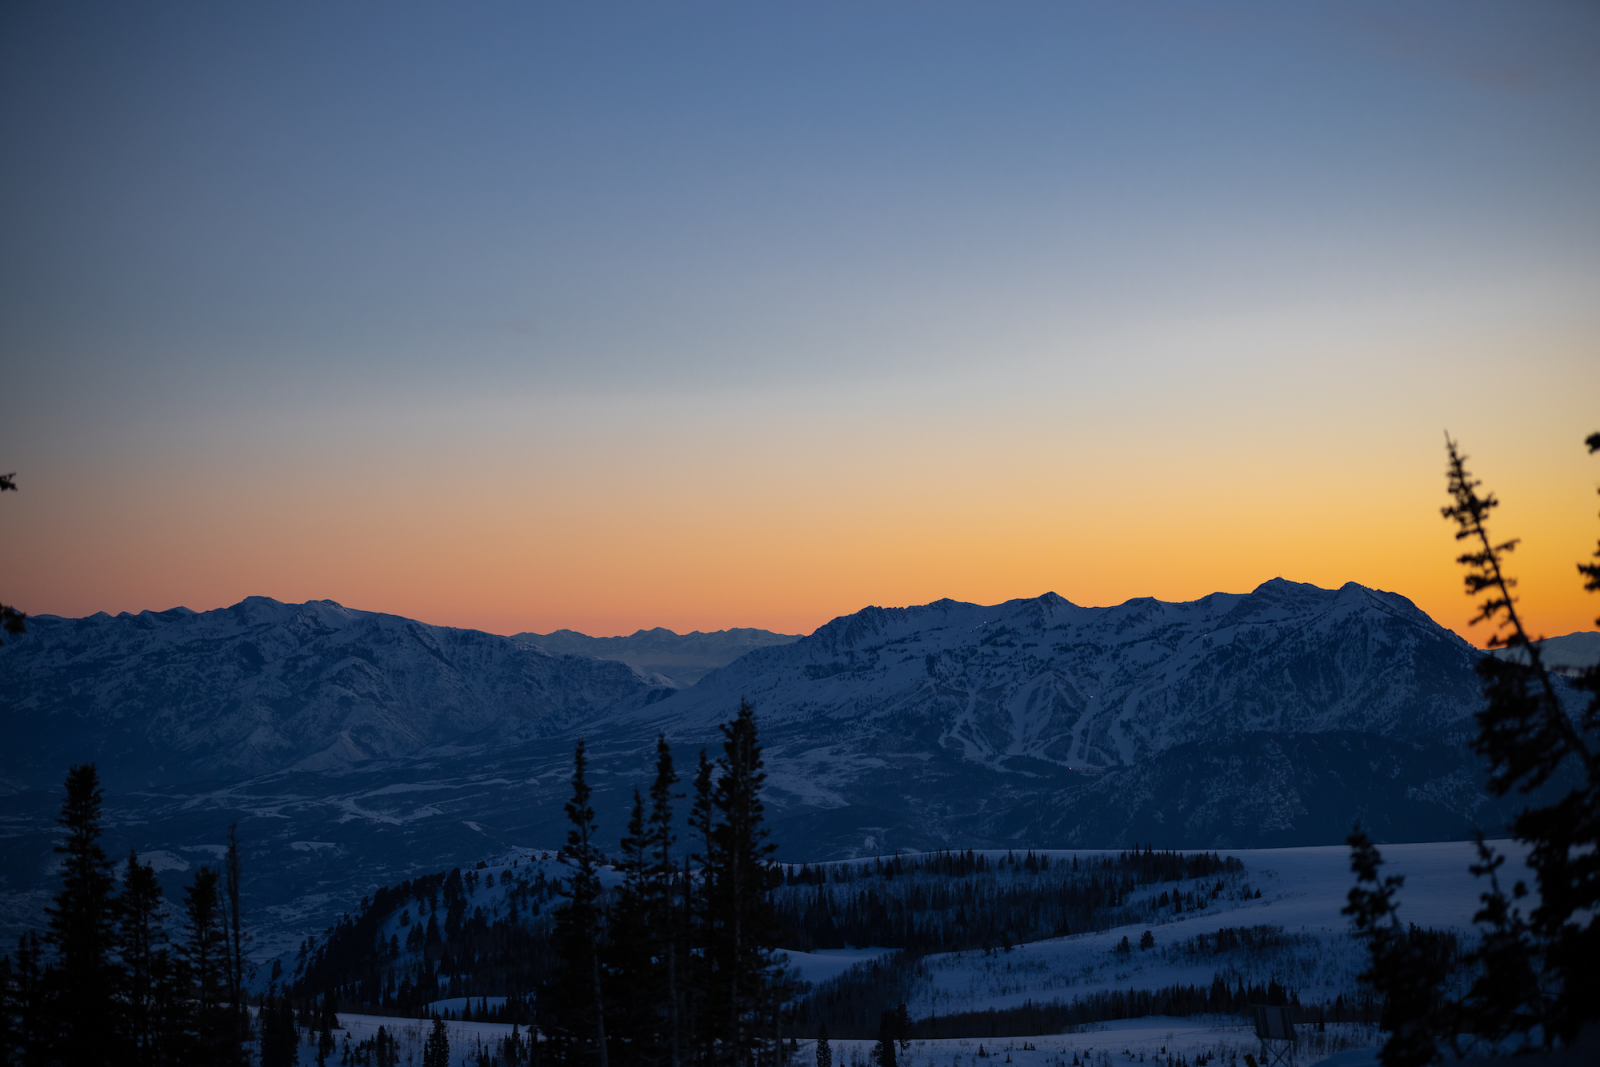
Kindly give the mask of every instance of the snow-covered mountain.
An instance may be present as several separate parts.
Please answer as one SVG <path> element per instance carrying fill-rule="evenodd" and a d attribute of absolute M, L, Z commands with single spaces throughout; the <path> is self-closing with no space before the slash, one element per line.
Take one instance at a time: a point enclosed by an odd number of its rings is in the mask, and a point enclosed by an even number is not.
<path fill-rule="evenodd" d="M 1461 726 L 1475 708 L 1480 686 L 1471 668 L 1481 653 L 1398 595 L 1349 584 L 1336 591 L 1275 579 L 1246 594 L 1218 593 L 1193 602 L 1172 604 L 1144 597 L 1109 608 L 1081 608 L 1054 594 L 987 607 L 947 600 L 901 609 L 870 608 L 835 620 L 797 643 L 755 651 L 645 713 L 685 726 L 716 722 L 742 695 L 759 706 L 766 729 L 836 741 L 849 736 L 901 752 L 919 743 L 995 769 L 1045 762 L 1064 767 L 1102 768 L 1135 764 L 1182 743 L 1236 738 L 1249 732 L 1359 731 L 1396 739 L 1434 740 Z"/>
<path fill-rule="evenodd" d="M 0 756 L 0 775 L 12 790 L 58 786 L 67 764 L 94 760 L 112 788 L 220 778 L 243 778 L 291 768 L 315 770 L 407 755 L 434 744 L 551 735 L 602 713 L 670 691 L 668 682 L 621 663 L 544 652 L 508 638 L 343 607 L 329 600 L 293 605 L 255 596 L 226 609 L 197 613 L 186 609 L 70 619 L 42 615 L 28 620 L 28 633 L 0 647 L 0 691 L 5 694 L 8 742 Z"/>
<path fill-rule="evenodd" d="M 729 664 L 753 649 L 792 643 L 802 636 L 776 633 L 759 628 L 732 628 L 708 633 L 699 631 L 681 635 L 661 626 L 624 636 L 594 637 L 568 629 L 542 634 L 527 632 L 513 635 L 513 640 L 530 643 L 554 654 L 576 654 L 623 662 L 669 678 L 679 686 L 691 686 L 709 671 Z"/>
<path fill-rule="evenodd" d="M 766 747 L 768 820 L 783 859 L 810 860 L 933 847 L 1116 847 L 1135 842 L 1218 849 L 1339 843 L 1357 818 L 1381 840 L 1440 840 L 1500 829 L 1521 798 L 1492 801 L 1467 742 L 1481 697 L 1473 667 L 1481 653 L 1397 595 L 1350 584 L 1334 591 L 1274 579 L 1248 594 L 1217 594 L 1186 604 L 1143 599 L 1108 608 L 1080 608 L 1053 594 L 989 607 L 948 601 L 901 609 L 865 608 L 792 643 L 757 648 L 684 689 L 619 662 L 548 652 L 507 638 L 346 609 L 325 601 L 293 606 L 256 598 L 224 611 L 31 620 L 27 638 L 0 648 L 0 684 L 10 743 L 0 754 L 0 772 L 30 791 L 0 798 L 2 906 L 18 916 L 36 909 L 50 877 L 58 788 L 67 764 L 94 758 L 109 782 L 107 850 L 162 853 L 174 878 L 239 821 L 259 912 L 296 937 L 377 886 L 516 848 L 554 847 L 562 841 L 572 743 L 588 739 L 594 802 L 606 837 L 620 837 L 632 788 L 647 783 L 656 732 L 667 734 L 684 774 L 745 697 L 755 703 Z"/>

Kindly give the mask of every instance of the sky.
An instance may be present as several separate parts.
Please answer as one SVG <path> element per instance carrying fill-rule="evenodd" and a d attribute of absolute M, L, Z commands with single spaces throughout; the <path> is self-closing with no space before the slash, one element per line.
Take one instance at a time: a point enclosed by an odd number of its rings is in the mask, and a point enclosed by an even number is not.
<path fill-rule="evenodd" d="M 364 3 L 3 5 L 0 23 L 0 472 L 16 470 L 19 491 L 0 497 L 0 598 L 32 614 L 212 608 L 253 595 L 339 603 L 502 633 L 756 626 L 798 634 L 864 606 L 1060 595 L 1085 606 L 1247 591 L 1270 578 L 1393 589 L 1479 644 L 1443 505 L 1446 430 L 1502 501 L 1494 531 L 1523 540 L 1512 562 L 1532 629 L 1549 635 L 1594 627 L 1600 599 L 1583 592 L 1574 564 L 1595 552 L 1600 464 L 1581 444 L 1600 422 L 1600 12 L 1594 4 Z"/>

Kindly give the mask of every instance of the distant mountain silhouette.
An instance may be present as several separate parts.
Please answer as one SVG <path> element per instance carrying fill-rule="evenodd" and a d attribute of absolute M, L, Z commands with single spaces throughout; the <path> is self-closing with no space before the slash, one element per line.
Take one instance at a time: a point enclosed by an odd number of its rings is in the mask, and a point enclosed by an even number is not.
<path fill-rule="evenodd" d="M 534 644 L 548 652 L 556 654 L 577 654 L 626 663 L 670 679 L 680 687 L 692 686 L 709 671 L 725 666 L 753 649 L 793 643 L 802 636 L 782 634 L 755 628 L 734 628 L 707 633 L 699 631 L 681 635 L 669 629 L 657 627 L 649 630 L 641 629 L 629 636 L 593 637 L 568 629 L 542 634 L 527 632 L 513 635 L 512 640 Z"/>
<path fill-rule="evenodd" d="M 1600 631 L 1580 631 L 1562 636 L 1547 638 L 1539 642 L 1542 662 L 1552 670 L 1567 676 L 1574 676 L 1584 668 L 1600 661 Z M 1492 654 L 1505 658 L 1526 662 L 1527 654 L 1524 649 L 1497 649 Z"/>

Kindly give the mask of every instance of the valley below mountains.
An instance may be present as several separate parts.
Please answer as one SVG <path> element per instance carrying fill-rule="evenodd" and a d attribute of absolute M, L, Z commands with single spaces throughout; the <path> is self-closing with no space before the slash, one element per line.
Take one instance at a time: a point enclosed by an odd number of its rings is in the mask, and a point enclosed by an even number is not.
<path fill-rule="evenodd" d="M 229 609 L 29 619 L 29 633 L 0 649 L 8 744 L 0 753 L 3 925 L 34 925 L 54 881 L 54 821 L 68 764 L 95 761 L 106 784 L 106 850 L 152 857 L 173 891 L 194 865 L 211 861 L 231 822 L 240 824 L 259 948 L 270 954 L 323 926 L 375 887 L 497 855 L 560 845 L 573 743 L 586 738 L 601 829 L 615 843 L 633 787 L 645 785 L 657 733 L 667 735 L 684 778 L 744 697 L 755 705 L 767 756 L 767 819 L 782 860 L 819 860 L 944 847 L 1113 848 L 1136 843 L 1210 850 L 1339 843 L 1357 819 L 1380 841 L 1462 839 L 1475 826 L 1496 833 L 1524 798 L 1492 801 L 1468 744 L 1480 699 L 1474 648 L 1400 596 L 1352 584 L 1331 590 L 1274 579 L 1252 591 L 1172 604 L 1146 598 L 1089 609 L 1052 594 L 987 607 L 951 601 L 843 615 L 802 639 L 750 630 L 687 636 L 641 630 L 638 650 L 575 634 L 504 637 L 315 602 L 296 605 L 252 597 Z"/>

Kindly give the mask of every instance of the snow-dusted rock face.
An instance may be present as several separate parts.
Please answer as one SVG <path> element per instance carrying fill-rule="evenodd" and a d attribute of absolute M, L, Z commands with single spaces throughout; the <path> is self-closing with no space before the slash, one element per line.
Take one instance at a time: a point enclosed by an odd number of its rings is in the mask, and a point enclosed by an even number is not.
<path fill-rule="evenodd" d="M 435 744 L 553 734 L 598 713 L 669 691 L 665 682 L 621 663 L 547 653 L 507 638 L 346 608 L 327 600 L 292 605 L 254 596 L 226 609 L 197 613 L 184 609 L 71 619 L 46 616 L 29 619 L 29 633 L 0 647 L 0 691 L 6 695 L 8 743 L 0 754 L 0 770 L 11 787 L 57 787 L 69 762 L 97 761 L 103 781 L 114 788 L 218 778 L 243 778 L 281 769 L 332 770 L 371 759 L 403 756 Z"/>
<path fill-rule="evenodd" d="M 948 600 L 904 609 L 871 608 L 835 620 L 794 644 L 757 650 L 643 714 L 666 716 L 689 728 L 724 719 L 742 695 L 757 704 L 763 724 L 773 735 L 863 739 L 902 753 L 922 745 L 999 769 L 1042 761 L 1062 767 L 1097 769 L 1133 765 L 1180 744 L 1227 740 L 1252 732 L 1356 731 L 1396 739 L 1433 741 L 1465 726 L 1480 697 L 1473 666 L 1480 653 L 1401 597 L 1350 583 L 1336 591 L 1275 579 L 1246 594 L 1215 594 L 1187 604 L 1140 598 L 1109 608 L 1081 608 L 1054 594 L 987 607 Z"/>

